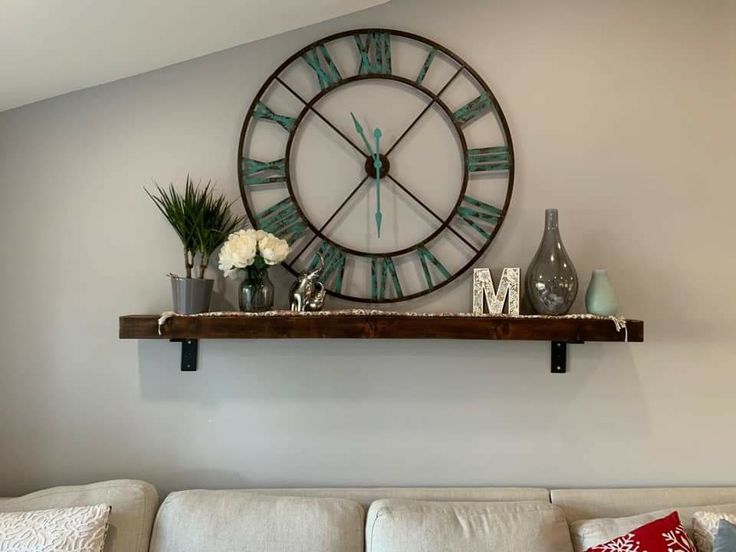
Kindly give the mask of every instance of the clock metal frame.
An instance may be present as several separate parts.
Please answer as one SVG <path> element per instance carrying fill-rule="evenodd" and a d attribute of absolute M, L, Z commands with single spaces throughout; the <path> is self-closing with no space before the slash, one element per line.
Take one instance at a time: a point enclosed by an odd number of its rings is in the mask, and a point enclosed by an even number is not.
<path fill-rule="evenodd" d="M 382 28 L 362 28 L 337 33 L 312 42 L 285 60 L 260 87 L 248 110 L 240 134 L 237 165 L 239 188 L 248 219 L 255 229 L 259 227 L 257 215 L 250 204 L 246 190 L 246 176 L 243 165 L 245 140 L 256 109 L 263 96 L 274 83 L 281 85 L 303 104 L 303 108 L 293 120 L 289 129 L 284 158 L 284 175 L 289 197 L 301 219 L 313 235 L 301 249 L 295 260 L 301 257 L 316 239 L 350 255 L 371 258 L 392 259 L 427 246 L 447 229 L 474 251 L 471 259 L 447 278 L 415 293 L 394 297 L 373 298 L 352 296 L 326 288 L 330 295 L 346 300 L 365 303 L 391 303 L 405 301 L 426 295 L 451 283 L 473 266 L 486 251 L 497 235 L 506 217 L 513 193 L 515 163 L 513 143 L 507 120 L 492 90 L 471 66 L 451 50 L 433 41 L 409 32 Z M 407 86 L 432 100 L 396 140 L 385 154 L 386 158 L 431 107 L 437 105 L 452 128 L 462 148 L 463 178 L 457 201 L 447 217 L 443 219 L 388 173 L 386 178 L 442 223 L 426 237 L 413 245 L 385 253 L 367 252 L 347 247 L 326 236 L 323 231 L 358 191 L 371 177 L 367 174 L 320 229 L 308 218 L 300 206 L 292 184 L 290 165 L 294 139 L 301 123 L 309 113 L 314 113 L 368 160 L 372 157 L 319 113 L 315 106 L 323 98 L 340 87 L 365 80 L 388 80 Z M 437 93 L 408 78 L 390 73 L 359 74 L 339 79 L 336 83 L 324 87 L 310 99 L 305 99 L 280 77 L 281 73 L 294 62 L 330 42 L 352 36 L 369 36 L 375 33 L 384 33 L 418 42 L 449 57 L 455 63 L 456 71 Z M 504 138 L 508 157 L 508 180 L 505 201 L 494 227 L 481 246 L 477 247 L 450 226 L 464 200 L 469 178 L 468 155 L 469 150 L 461 124 L 453 119 L 453 112 L 440 96 L 462 72 L 468 73 L 491 103 L 490 109 L 496 117 Z M 284 262 L 284 267 L 296 276 L 300 273 L 288 263 Z M 426 73 L 427 61 L 419 74 Z"/>

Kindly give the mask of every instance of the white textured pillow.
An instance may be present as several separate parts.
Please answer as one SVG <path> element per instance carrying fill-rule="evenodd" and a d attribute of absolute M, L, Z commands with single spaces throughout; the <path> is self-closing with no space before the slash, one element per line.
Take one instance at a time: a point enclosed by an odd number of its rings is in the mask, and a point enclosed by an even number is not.
<path fill-rule="evenodd" d="M 736 513 L 728 513 L 721 511 L 698 511 L 693 514 L 693 533 L 694 539 L 698 552 L 712 552 L 719 522 L 722 518 L 732 523 L 736 525 Z"/>
<path fill-rule="evenodd" d="M 583 552 L 590 548 L 607 542 L 631 531 L 645 524 L 667 515 L 677 510 L 682 524 L 689 534 L 693 536 L 693 514 L 704 509 L 736 514 L 736 504 L 688 507 L 674 507 L 638 515 L 618 518 L 606 518 L 576 521 L 570 525 L 570 531 L 572 538 L 575 552 Z"/>
<path fill-rule="evenodd" d="M 0 552 L 102 552 L 104 546 L 110 508 L 107 504 L 90 506 L 22 512 L 0 513 Z"/>

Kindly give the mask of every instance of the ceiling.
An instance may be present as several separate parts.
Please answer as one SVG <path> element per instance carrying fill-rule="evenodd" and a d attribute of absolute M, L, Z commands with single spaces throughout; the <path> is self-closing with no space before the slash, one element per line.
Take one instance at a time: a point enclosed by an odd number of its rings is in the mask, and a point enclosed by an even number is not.
<path fill-rule="evenodd" d="M 138 74 L 290 30 L 330 19 L 383 3 L 389 0 L 165 0 L 1 0 L 0 8 L 0 111 L 69 92 Z"/>

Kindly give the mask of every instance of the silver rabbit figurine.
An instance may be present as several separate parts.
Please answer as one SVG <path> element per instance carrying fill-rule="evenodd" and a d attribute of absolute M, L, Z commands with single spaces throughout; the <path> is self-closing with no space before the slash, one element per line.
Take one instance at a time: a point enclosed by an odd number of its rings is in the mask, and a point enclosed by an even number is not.
<path fill-rule="evenodd" d="M 296 281 L 290 288 L 290 301 L 291 311 L 295 312 L 316 311 L 322 310 L 324 303 L 326 291 L 323 285 L 318 279 L 324 267 L 324 258 L 319 254 L 319 260 L 318 265 L 311 271 L 306 272 L 299 275 Z"/>

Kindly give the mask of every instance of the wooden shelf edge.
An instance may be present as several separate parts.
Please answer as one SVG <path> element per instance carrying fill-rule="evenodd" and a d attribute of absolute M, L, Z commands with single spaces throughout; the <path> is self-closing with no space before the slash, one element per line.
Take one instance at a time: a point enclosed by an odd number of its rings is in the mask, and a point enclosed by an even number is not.
<path fill-rule="evenodd" d="M 573 343 L 587 342 L 644 342 L 644 323 L 640 320 L 626 320 L 626 330 L 617 331 L 613 320 L 594 318 L 533 318 L 446 316 L 437 317 L 382 315 L 336 315 L 306 316 L 280 315 L 258 317 L 230 316 L 174 317 L 167 320 L 159 334 L 158 321 L 159 315 L 135 315 L 121 316 L 119 320 L 119 338 L 124 339 L 325 339 L 333 338 L 350 339 L 452 339 L 546 341 Z"/>

